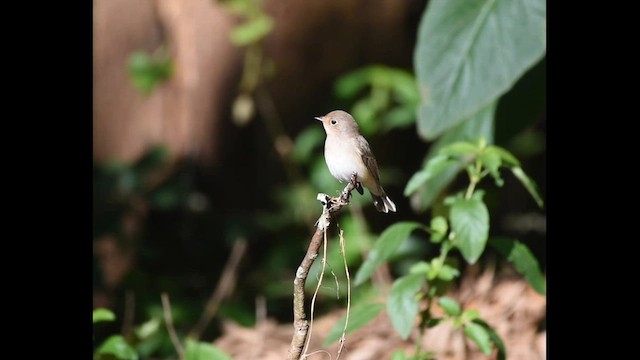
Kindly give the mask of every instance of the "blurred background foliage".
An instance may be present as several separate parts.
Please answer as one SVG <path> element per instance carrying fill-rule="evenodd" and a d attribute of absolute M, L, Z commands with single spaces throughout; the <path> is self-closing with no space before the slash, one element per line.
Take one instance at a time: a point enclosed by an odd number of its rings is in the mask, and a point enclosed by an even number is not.
<path fill-rule="evenodd" d="M 176 329 L 182 336 L 194 328 L 222 275 L 234 242 L 246 240 L 250 246 L 239 265 L 236 286 L 221 303 L 213 321 L 200 338 L 210 341 L 220 335 L 222 320 L 231 320 L 245 326 L 254 326 L 263 303 L 266 316 L 285 323 L 292 320 L 292 281 L 321 210 L 316 193 L 336 194 L 343 186 L 329 174 L 323 156 L 324 130 L 313 118 L 341 108 L 353 114 L 377 157 L 383 185 L 400 210 L 397 214 L 383 215 L 374 211 L 369 194 L 353 196 L 350 208 L 340 214 L 338 225 L 346 234 L 346 260 L 353 274 L 380 233 L 393 222 L 408 220 L 426 222 L 441 209 L 431 207 L 435 200 L 445 198 L 448 188 L 460 188 L 465 181 L 453 167 L 406 197 L 402 194 L 408 181 L 443 144 L 486 132 L 488 140 L 511 151 L 546 195 L 546 117 L 545 113 L 546 63 L 543 53 L 530 56 L 522 76 L 481 99 L 473 110 L 461 113 L 446 126 L 420 125 L 432 110 L 421 108 L 421 68 L 414 68 L 414 55 L 425 51 L 417 41 L 420 20 L 427 5 L 423 1 L 377 5 L 365 11 L 363 1 L 348 1 L 343 4 L 317 2 L 284 6 L 271 1 L 229 0 L 145 6 L 120 3 L 118 9 L 141 15 L 121 32 L 143 26 L 145 16 L 154 18 L 162 27 L 143 39 L 126 42 L 108 52 L 97 51 L 94 83 L 93 260 L 94 307 L 110 308 L 115 319 L 94 325 L 94 350 L 111 334 L 118 333 L 144 358 L 170 358 L 176 355 L 164 325 L 160 293 L 169 293 Z M 518 181 L 506 174 L 500 192 L 492 180 L 483 183 L 493 233 L 517 238 L 531 249 L 545 271 L 545 216 Z M 330 237 L 327 268 L 337 275 L 325 277 L 315 314 L 344 306 L 346 286 L 337 237 Z M 389 278 L 408 272 L 409 265 L 435 251 L 424 235 L 414 234 L 407 239 L 390 263 Z M 112 20 L 115 5 L 95 0 L 96 48 L 109 39 L 119 20 Z M 180 37 L 189 31 L 208 42 L 212 50 L 195 61 L 185 46 L 197 46 Z M 377 295 L 370 282 L 355 288 L 354 307 Z M 211 110 L 189 108 L 192 92 L 202 92 Z M 212 25 L 211 34 L 225 34 L 217 39 L 193 24 L 211 21 L 217 16 L 226 19 Z M 206 70 L 228 79 L 207 90 Z M 311 292 L 317 284 L 320 262 L 315 263 L 307 285 Z M 119 98 L 134 102 L 122 108 L 104 105 Z M 307 13 L 309 22 L 303 25 L 293 16 Z M 199 86 L 188 85 L 195 66 Z M 133 123 L 148 132 L 128 132 Z M 496 257 L 489 248 L 480 262 Z M 387 9 L 387 14 L 374 21 L 375 13 Z M 185 20 L 170 11 L 184 11 Z M 190 124 L 211 123 L 204 129 Z M 190 11 L 204 18 L 187 16 Z"/>

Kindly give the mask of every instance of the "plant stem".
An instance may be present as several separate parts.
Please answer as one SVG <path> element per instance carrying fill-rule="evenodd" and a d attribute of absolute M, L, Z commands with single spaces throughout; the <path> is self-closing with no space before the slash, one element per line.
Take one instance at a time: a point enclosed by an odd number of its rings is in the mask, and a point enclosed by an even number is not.
<path fill-rule="evenodd" d="M 476 186 L 484 175 L 481 172 L 482 165 L 480 161 L 476 159 L 475 166 L 475 174 L 471 174 L 470 170 L 469 172 L 468 170 L 470 181 L 470 183 L 465 195 L 465 199 L 469 200 L 472 196 Z"/>

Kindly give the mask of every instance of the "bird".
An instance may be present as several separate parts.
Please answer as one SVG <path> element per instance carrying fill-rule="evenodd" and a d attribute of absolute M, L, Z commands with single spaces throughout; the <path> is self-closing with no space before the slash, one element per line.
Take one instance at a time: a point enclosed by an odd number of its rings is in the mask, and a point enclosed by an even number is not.
<path fill-rule="evenodd" d="M 356 188 L 361 195 L 363 195 L 362 185 L 368 189 L 372 197 L 375 208 L 380 212 L 396 212 L 396 206 L 386 193 L 380 184 L 380 177 L 377 162 L 366 139 L 360 134 L 358 124 L 349 113 L 342 110 L 334 110 L 323 116 L 314 117 L 321 122 L 326 133 L 324 152 L 325 161 L 331 175 L 341 182 L 349 182 L 353 172 L 357 173 L 357 180 L 358 184 Z"/>

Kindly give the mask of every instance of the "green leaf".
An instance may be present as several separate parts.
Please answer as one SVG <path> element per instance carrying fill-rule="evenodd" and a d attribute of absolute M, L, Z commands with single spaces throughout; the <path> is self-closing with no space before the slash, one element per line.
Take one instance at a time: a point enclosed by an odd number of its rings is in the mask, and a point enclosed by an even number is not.
<path fill-rule="evenodd" d="M 113 312 L 107 309 L 103 308 L 98 308 L 93 310 L 93 324 L 100 322 L 110 321 L 114 321 L 115 320 L 115 316 Z"/>
<path fill-rule="evenodd" d="M 416 119 L 415 115 L 415 111 L 414 107 L 406 106 L 408 107 L 397 107 L 390 110 L 383 116 L 382 121 L 382 126 L 384 130 L 389 130 L 395 128 L 402 128 L 407 127 L 414 124 Z"/>
<path fill-rule="evenodd" d="M 431 233 L 432 233 L 431 237 L 431 241 L 435 243 L 439 243 L 446 236 L 448 229 L 448 225 L 446 219 L 442 216 L 436 216 L 431 220 L 430 225 Z"/>
<path fill-rule="evenodd" d="M 444 296 L 440 298 L 439 297 L 438 303 L 445 311 L 448 315 L 452 316 L 456 316 L 460 314 L 461 312 L 461 308 L 457 301 L 452 298 Z"/>
<path fill-rule="evenodd" d="M 488 237 L 489 225 L 489 213 L 484 203 L 480 197 L 482 193 L 478 191 L 473 195 L 479 195 L 468 200 L 463 198 L 457 198 L 452 205 L 450 215 L 452 229 L 455 233 L 455 240 L 454 244 L 461 252 L 463 256 L 470 264 L 474 264 L 483 252 L 485 248 Z"/>
<path fill-rule="evenodd" d="M 139 326 L 135 330 L 136 336 L 140 339 L 144 339 L 154 334 L 159 330 L 161 323 L 160 318 L 152 318 Z"/>
<path fill-rule="evenodd" d="M 473 322 L 478 324 L 484 327 L 487 331 L 492 341 L 498 350 L 497 360 L 506 360 L 506 349 L 504 343 L 499 335 L 495 331 L 491 326 L 483 320 L 479 319 L 474 319 Z"/>
<path fill-rule="evenodd" d="M 414 55 L 414 63 L 422 99 L 418 114 L 418 131 L 420 136 L 428 140 L 434 139 L 509 90 L 523 74 L 544 56 L 546 48 L 546 3 L 542 0 L 431 0 L 426 8 L 419 27 L 417 44 Z"/>
<path fill-rule="evenodd" d="M 403 340 L 406 340 L 410 334 L 418 314 L 419 304 L 414 295 L 421 289 L 423 282 L 423 276 L 419 274 L 412 274 L 398 278 L 394 283 L 391 288 L 387 302 L 387 312 L 394 328 L 399 334 Z"/>
<path fill-rule="evenodd" d="M 434 157 L 427 162 L 423 169 L 414 174 L 408 182 L 405 188 L 404 193 L 405 196 L 409 196 L 430 179 L 437 176 L 452 165 L 458 164 L 459 161 L 450 159 L 446 156 L 440 155 Z"/>
<path fill-rule="evenodd" d="M 544 204 L 543 201 L 538 192 L 537 187 L 534 181 L 528 177 L 520 167 L 513 167 L 512 172 L 521 182 L 530 194 L 534 199 L 538 205 L 538 206 L 542 208 Z"/>
<path fill-rule="evenodd" d="M 361 133 L 365 135 L 371 135 L 375 133 L 380 125 L 376 119 L 376 115 L 380 109 L 378 109 L 372 100 L 372 97 L 366 97 L 356 101 L 351 110 L 352 115 L 357 120 Z"/>
<path fill-rule="evenodd" d="M 187 338 L 185 349 L 185 360 L 232 360 L 232 358 L 221 350 L 213 345 L 209 343 L 201 342 L 197 342 Z"/>
<path fill-rule="evenodd" d="M 520 162 L 519 161 L 515 156 L 505 149 L 501 147 L 495 146 L 490 146 L 484 151 L 487 153 L 494 153 L 498 155 L 503 162 L 510 166 L 514 166 L 518 167 L 520 166 Z"/>
<path fill-rule="evenodd" d="M 365 89 L 371 83 L 371 67 L 366 67 L 359 69 L 342 76 L 337 80 L 334 86 L 334 92 L 338 98 L 345 99 L 350 99 L 356 96 L 361 91 Z"/>
<path fill-rule="evenodd" d="M 409 272 L 411 274 L 421 274 L 426 276 L 429 272 L 431 267 L 430 264 L 424 261 L 418 261 L 410 267 Z"/>
<path fill-rule="evenodd" d="M 499 169 L 502 164 L 501 157 L 496 152 L 490 151 L 485 151 L 480 155 L 479 159 L 483 166 L 488 169 L 494 180 L 497 186 L 501 186 L 505 183 L 500 176 Z"/>
<path fill-rule="evenodd" d="M 375 270 L 379 266 L 392 256 L 396 251 L 404 240 L 409 236 L 412 231 L 424 226 L 416 222 L 400 222 L 392 225 L 383 232 L 369 253 L 366 260 L 359 269 L 355 278 L 355 286 L 359 285 L 368 280 Z"/>
<path fill-rule="evenodd" d="M 173 65 L 171 59 L 162 54 L 152 56 L 142 51 L 137 51 L 130 56 L 127 62 L 127 68 L 130 79 L 138 91 L 144 94 L 149 94 L 155 87 L 159 83 L 169 78 L 173 72 Z"/>
<path fill-rule="evenodd" d="M 490 336 L 486 328 L 474 322 L 470 322 L 464 325 L 464 332 L 466 336 L 476 343 L 479 348 L 485 355 L 489 355 L 491 351 L 491 345 Z"/>
<path fill-rule="evenodd" d="M 254 18 L 234 28 L 233 29 L 230 34 L 230 39 L 233 44 L 237 46 L 245 46 L 257 42 L 270 33 L 274 26 L 274 22 L 273 18 L 265 14 L 260 14 Z"/>
<path fill-rule="evenodd" d="M 448 131 L 431 146 L 427 159 L 430 159 L 438 155 L 440 149 L 449 144 L 459 141 L 475 141 L 481 136 L 487 139 L 488 144 L 493 142 L 494 124 L 494 116 L 497 102 L 493 102 L 460 124 Z M 420 210 L 426 210 L 442 192 L 453 180 L 463 167 L 459 164 L 451 164 L 437 176 L 433 177 L 426 182 L 419 191 L 412 196 L 412 204 L 415 209 Z"/>
<path fill-rule="evenodd" d="M 96 351 L 96 355 L 112 355 L 118 359 L 123 360 L 138 360 L 138 355 L 133 347 L 128 344 L 121 335 L 113 335 L 104 341 L 101 345 Z"/>
<path fill-rule="evenodd" d="M 444 281 L 450 281 L 454 279 L 456 277 L 460 275 L 460 274 L 459 270 L 447 264 L 444 264 L 441 268 L 438 274 L 438 278 Z"/>
<path fill-rule="evenodd" d="M 321 145 L 325 138 L 325 133 L 321 126 L 316 126 L 319 124 L 314 124 L 308 127 L 299 134 L 296 138 L 293 154 L 293 158 L 300 163 L 306 163 L 313 157 L 315 148 Z"/>
<path fill-rule="evenodd" d="M 461 157 L 459 156 L 473 155 L 479 151 L 479 147 L 475 144 L 469 142 L 463 141 L 459 141 L 447 145 L 440 149 L 439 154 L 447 156 L 456 156 Z"/>
<path fill-rule="evenodd" d="M 470 322 L 478 318 L 480 315 L 479 311 L 476 309 L 468 309 L 470 310 L 465 310 L 460 316 L 461 321 L 464 323 Z"/>
<path fill-rule="evenodd" d="M 364 304 L 353 308 L 352 307 L 349 322 L 346 330 L 346 334 L 349 334 L 361 328 L 378 316 L 378 315 L 385 306 L 384 304 Z M 341 318 L 341 320 L 334 325 L 324 340 L 323 345 L 327 346 L 339 339 L 342 335 L 346 319 L 346 315 Z"/>
<path fill-rule="evenodd" d="M 540 269 L 538 261 L 526 245 L 516 240 L 507 238 L 491 238 L 488 243 L 496 249 L 499 253 L 507 258 L 507 260 L 513 263 L 517 271 L 522 274 L 532 287 L 540 294 L 544 295 L 546 292 L 546 280 Z"/>

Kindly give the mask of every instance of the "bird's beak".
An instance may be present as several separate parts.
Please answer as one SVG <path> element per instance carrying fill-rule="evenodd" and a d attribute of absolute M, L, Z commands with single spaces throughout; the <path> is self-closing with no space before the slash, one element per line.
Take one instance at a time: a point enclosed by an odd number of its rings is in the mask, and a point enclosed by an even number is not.
<path fill-rule="evenodd" d="M 315 117 L 315 119 L 319 121 L 323 121 L 323 117 Z"/>

